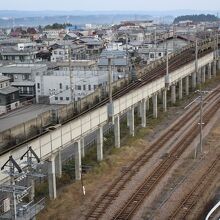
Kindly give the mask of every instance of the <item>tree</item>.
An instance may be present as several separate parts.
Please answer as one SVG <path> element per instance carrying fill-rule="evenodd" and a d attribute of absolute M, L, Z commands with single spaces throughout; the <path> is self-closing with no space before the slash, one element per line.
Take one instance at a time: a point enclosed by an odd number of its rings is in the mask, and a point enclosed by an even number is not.
<path fill-rule="evenodd" d="M 188 15 L 180 16 L 176 18 L 175 17 L 174 23 L 178 23 L 182 21 L 186 21 L 189 20 L 193 22 L 212 22 L 219 21 L 219 18 L 214 15 L 209 14 L 205 15 L 206 14 L 202 14 L 198 15 Z"/>

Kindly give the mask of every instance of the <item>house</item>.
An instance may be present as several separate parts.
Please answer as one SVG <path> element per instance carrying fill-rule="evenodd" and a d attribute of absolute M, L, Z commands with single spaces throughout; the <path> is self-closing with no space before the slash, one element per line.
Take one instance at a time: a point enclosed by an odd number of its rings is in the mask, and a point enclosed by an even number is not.
<path fill-rule="evenodd" d="M 11 64 L 13 65 L 8 65 L 0 67 L 0 73 L 2 73 L 2 75 L 9 77 L 11 82 L 17 82 L 30 81 L 34 82 L 35 80 L 36 75 L 44 74 L 47 70 L 47 65 L 45 64 Z"/>
<path fill-rule="evenodd" d="M 49 29 L 44 31 L 43 30 L 43 35 L 45 35 L 47 39 L 58 39 L 62 36 L 61 35 L 65 33 L 65 30 L 63 29 Z"/>
<path fill-rule="evenodd" d="M 78 39 L 78 36 L 75 34 L 70 32 L 68 33 L 64 36 L 63 40 L 74 40 Z"/>
<path fill-rule="evenodd" d="M 19 102 L 20 104 L 19 97 L 19 89 L 16 88 L 11 86 L 10 83 L 10 78 L 3 76 L 0 75 L 0 115 L 17 108 L 18 106 L 19 108 Z"/>
<path fill-rule="evenodd" d="M 99 39 L 100 38 L 90 37 L 81 37 L 78 42 L 80 43 L 78 44 L 84 44 L 86 47 L 86 54 L 89 56 L 96 55 L 100 54 L 103 48 L 104 48 L 104 44 L 103 40 Z"/>
<path fill-rule="evenodd" d="M 127 53 L 125 50 L 103 50 L 99 57 L 98 64 L 99 69 L 104 70 L 108 70 L 108 58 L 111 57 L 111 65 L 115 68 L 117 72 L 121 73 L 119 77 L 124 77 L 125 74 L 128 69 L 128 65 L 129 61 Z"/>
<path fill-rule="evenodd" d="M 148 44 L 144 44 L 140 47 L 138 49 L 138 53 L 143 60 L 150 62 L 161 58 L 166 55 L 167 49 L 169 54 L 185 46 L 189 43 L 194 42 L 192 38 L 188 38 L 183 36 L 171 36 L 173 37 L 169 37 L 165 40 L 158 40 L 155 42 L 149 42 Z"/>
<path fill-rule="evenodd" d="M 33 99 L 35 96 L 35 82 L 29 81 L 23 81 L 21 82 L 13 82 L 10 84 L 14 87 L 15 87 L 19 89 L 19 94 L 20 98 L 29 99 Z"/>
<path fill-rule="evenodd" d="M 26 62 L 32 63 L 35 62 L 36 58 L 36 54 L 38 53 L 37 49 L 31 48 L 27 48 L 23 49 L 16 47 L 5 47 L 1 48 L 1 54 L 2 60 L 7 61 L 13 61 L 17 63 Z M 23 46 L 22 44 L 21 48 Z"/>
<path fill-rule="evenodd" d="M 64 61 L 69 59 L 69 51 L 71 51 L 71 59 L 82 60 L 80 59 L 85 59 L 86 55 L 86 46 L 82 44 L 75 43 L 71 41 L 60 41 L 50 46 L 52 53 L 51 57 L 51 61 L 54 62 Z"/>

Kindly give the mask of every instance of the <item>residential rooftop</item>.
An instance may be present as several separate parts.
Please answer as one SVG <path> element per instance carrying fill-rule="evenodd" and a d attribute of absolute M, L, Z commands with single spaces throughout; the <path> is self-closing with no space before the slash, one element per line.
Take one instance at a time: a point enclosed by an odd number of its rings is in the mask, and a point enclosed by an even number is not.
<path fill-rule="evenodd" d="M 10 78 L 5 76 L 0 75 L 0 82 L 2 82 L 10 80 Z"/>
<path fill-rule="evenodd" d="M 19 91 L 19 89 L 11 86 L 7 86 L 9 87 L 5 87 L 1 89 L 0 90 L 0 94 L 2 94 L 7 95 L 17 91 Z"/>

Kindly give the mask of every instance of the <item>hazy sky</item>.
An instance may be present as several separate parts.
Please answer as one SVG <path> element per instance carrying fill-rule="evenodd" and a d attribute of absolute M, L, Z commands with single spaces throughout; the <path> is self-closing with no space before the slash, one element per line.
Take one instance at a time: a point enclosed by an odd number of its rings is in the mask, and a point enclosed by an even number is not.
<path fill-rule="evenodd" d="M 0 10 L 49 10 L 108 10 L 148 10 L 146 11 L 153 10 L 170 10 L 181 9 L 204 10 L 220 10 L 220 0 L 0 0 Z"/>

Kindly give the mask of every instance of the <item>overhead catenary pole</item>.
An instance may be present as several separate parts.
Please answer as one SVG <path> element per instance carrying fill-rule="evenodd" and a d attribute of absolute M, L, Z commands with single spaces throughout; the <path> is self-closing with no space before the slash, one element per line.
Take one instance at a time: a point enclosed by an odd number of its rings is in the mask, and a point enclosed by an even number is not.
<path fill-rule="evenodd" d="M 128 78 L 128 82 L 129 84 L 131 80 L 130 71 L 129 63 L 128 50 L 128 33 L 125 34 L 126 38 L 126 60 L 127 70 Z"/>
<path fill-rule="evenodd" d="M 215 55 L 216 53 L 215 59 L 218 60 L 218 54 L 219 56 L 218 49 L 218 32 L 217 30 L 216 37 L 216 50 Z"/>
<path fill-rule="evenodd" d="M 109 102 L 112 103 L 112 57 L 108 57 L 108 70 L 109 68 L 108 75 L 108 80 L 109 86 L 108 84 L 109 88 Z"/>
<path fill-rule="evenodd" d="M 166 38 L 166 69 L 165 84 L 165 88 L 167 88 L 168 89 L 170 84 L 169 75 L 169 62 L 168 47 L 168 43 Z"/>
<path fill-rule="evenodd" d="M 173 53 L 175 50 L 175 41 L 174 43 L 175 39 L 175 33 L 174 24 L 173 26 Z"/>
<path fill-rule="evenodd" d="M 196 49 L 195 54 L 195 71 L 197 76 L 198 72 L 198 41 L 196 38 L 196 43 L 195 41 L 196 44 L 196 46 L 195 51 Z"/>

